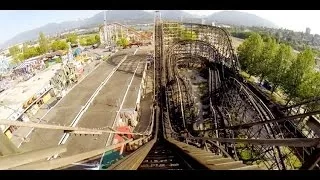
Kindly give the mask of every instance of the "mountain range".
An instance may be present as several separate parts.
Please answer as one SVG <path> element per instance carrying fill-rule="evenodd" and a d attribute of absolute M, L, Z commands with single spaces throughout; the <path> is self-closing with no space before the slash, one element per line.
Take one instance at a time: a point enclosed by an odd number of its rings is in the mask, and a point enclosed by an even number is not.
<path fill-rule="evenodd" d="M 270 21 L 257 16 L 253 14 L 236 11 L 222 11 L 211 14 L 211 15 L 202 17 L 179 10 L 160 10 L 162 19 L 177 21 L 183 20 L 184 21 L 201 23 L 201 20 L 204 19 L 207 23 L 211 24 L 213 22 L 231 25 L 254 26 L 261 26 L 273 28 L 278 28 L 274 23 Z M 37 38 L 40 31 L 47 35 L 51 35 L 67 30 L 78 28 L 86 28 L 93 27 L 98 25 L 103 24 L 104 16 L 104 12 L 101 12 L 89 18 L 82 20 L 71 21 L 67 21 L 60 23 L 50 23 L 41 27 L 20 33 L 7 41 L 0 45 L 0 49 L 14 44 L 32 40 Z M 106 17 L 107 22 L 117 22 L 130 25 L 131 24 L 135 24 L 152 23 L 154 18 L 154 13 L 141 10 L 110 10 L 106 12 Z"/>

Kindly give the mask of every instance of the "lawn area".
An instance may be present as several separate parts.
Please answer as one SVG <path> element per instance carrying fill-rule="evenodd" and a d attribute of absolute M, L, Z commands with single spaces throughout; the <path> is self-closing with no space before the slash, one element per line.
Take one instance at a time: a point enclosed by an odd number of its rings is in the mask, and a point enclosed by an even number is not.
<path fill-rule="evenodd" d="M 245 79 L 253 84 L 266 94 L 272 101 L 279 104 L 284 105 L 286 104 L 286 97 L 284 93 L 281 89 L 278 88 L 273 94 L 270 93 L 272 92 L 266 89 L 267 88 L 262 87 L 258 84 L 257 84 L 255 80 L 256 78 L 253 76 L 249 77 L 251 76 L 247 73 L 243 71 L 241 71 L 240 74 Z"/>
<path fill-rule="evenodd" d="M 239 45 L 243 43 L 244 39 L 237 38 L 235 37 L 231 37 L 232 45 L 235 50 L 237 49 Z"/>
<path fill-rule="evenodd" d="M 285 95 L 284 96 L 282 92 L 281 94 L 281 90 L 275 90 L 277 91 L 272 94 L 270 93 L 272 92 L 262 87 L 259 88 L 264 92 L 264 93 L 268 95 L 269 99 L 270 97 L 272 101 L 282 105 L 286 105 L 286 100 L 284 99 Z"/>
<path fill-rule="evenodd" d="M 242 72 L 241 70 L 240 75 L 246 79 L 246 80 L 251 82 L 254 83 L 255 83 L 255 80 L 252 75 L 250 78 L 250 75 L 247 73 L 243 71 Z"/>

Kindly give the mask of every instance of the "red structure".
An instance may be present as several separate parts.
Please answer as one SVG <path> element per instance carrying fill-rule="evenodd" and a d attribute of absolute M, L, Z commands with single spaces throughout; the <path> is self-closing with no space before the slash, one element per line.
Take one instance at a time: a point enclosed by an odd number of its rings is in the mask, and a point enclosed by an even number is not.
<path fill-rule="evenodd" d="M 116 131 L 121 132 L 129 132 L 130 134 L 131 130 L 130 132 L 130 127 L 128 126 L 120 126 L 122 127 L 118 127 L 116 130 Z M 123 139 L 120 135 L 116 134 L 115 133 L 114 142 L 119 143 L 124 141 L 124 137 Z M 123 135 L 126 137 L 130 139 L 131 137 L 132 139 L 132 135 Z"/>

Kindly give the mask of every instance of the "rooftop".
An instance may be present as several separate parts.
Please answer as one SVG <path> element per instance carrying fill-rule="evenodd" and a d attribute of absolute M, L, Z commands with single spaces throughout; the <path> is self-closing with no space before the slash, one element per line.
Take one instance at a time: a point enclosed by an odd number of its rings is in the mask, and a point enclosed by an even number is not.
<path fill-rule="evenodd" d="M 41 72 L 28 80 L 27 81 L 18 83 L 18 84 L 11 88 L 6 90 L 0 94 L 0 103 L 5 105 L 3 106 L 0 105 L 0 119 L 6 119 L 15 111 L 13 110 L 18 110 L 23 104 L 26 101 L 39 91 L 44 87 L 49 84 L 49 80 L 53 77 L 56 71 L 56 70 L 60 69 L 61 65 L 62 64 L 56 64 L 45 70 L 46 71 Z"/>

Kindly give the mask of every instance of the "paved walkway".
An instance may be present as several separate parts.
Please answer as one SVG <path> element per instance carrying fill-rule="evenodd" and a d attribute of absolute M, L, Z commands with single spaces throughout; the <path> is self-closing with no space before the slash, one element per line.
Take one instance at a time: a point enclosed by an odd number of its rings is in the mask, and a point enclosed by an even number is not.
<path fill-rule="evenodd" d="M 147 129 L 151 123 L 151 118 L 152 112 L 151 110 L 153 98 L 153 72 L 151 71 L 152 67 L 149 67 L 148 71 L 147 69 L 146 80 L 146 85 L 145 94 L 144 98 L 141 99 L 140 106 L 141 113 L 140 118 L 140 120 L 136 127 L 135 126 L 134 132 L 144 133 Z"/>
<path fill-rule="evenodd" d="M 33 130 L 33 128 L 27 127 L 20 127 L 11 134 L 13 135 L 11 139 L 12 143 L 16 145 L 18 148 L 20 147 L 22 143 L 27 142 L 29 141 L 28 137 L 31 133 Z M 48 122 L 44 119 L 42 119 L 43 117 L 48 111 L 49 110 L 48 105 L 49 104 L 54 103 L 52 102 L 57 101 L 56 97 L 52 97 L 48 102 L 48 103 L 42 105 L 38 111 L 34 116 L 30 118 L 30 122 L 39 123 L 44 123 Z"/>
<path fill-rule="evenodd" d="M 19 148 L 23 143 L 26 143 L 30 141 L 30 139 L 28 138 L 31 133 L 33 132 L 34 128 L 26 127 L 20 127 L 12 133 L 12 138 L 10 139 L 14 145 L 15 145 Z M 50 104 L 51 107 L 49 108 L 53 108 L 54 104 L 56 104 L 58 100 L 57 99 L 56 97 L 52 97 L 49 101 L 48 103 L 42 105 L 38 111 L 34 116 L 30 118 L 30 121 L 36 123 L 47 123 L 47 120 L 42 118 L 49 112 L 48 104 Z M 97 61 L 95 60 L 88 64 L 84 67 L 84 71 L 82 75 L 80 77 L 78 81 L 79 82 L 83 79 L 84 79 L 86 75 L 90 73 L 101 61 Z M 73 86 L 67 91 L 68 93 Z"/>

